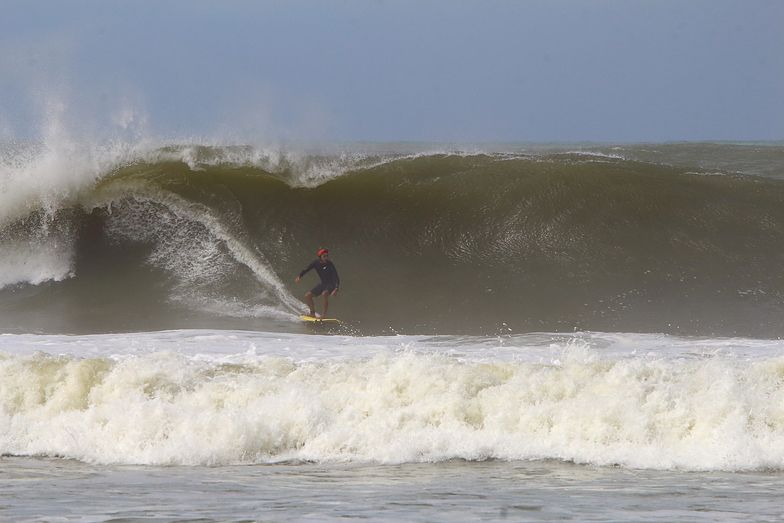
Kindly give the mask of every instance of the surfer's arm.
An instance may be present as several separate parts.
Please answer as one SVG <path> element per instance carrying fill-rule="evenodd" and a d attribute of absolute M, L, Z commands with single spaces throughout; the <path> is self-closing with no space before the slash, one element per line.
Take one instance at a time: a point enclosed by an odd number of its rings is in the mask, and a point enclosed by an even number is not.
<path fill-rule="evenodd" d="M 301 271 L 299 275 L 295 278 L 295 282 L 299 284 L 301 277 L 302 277 L 308 272 L 314 268 L 316 262 L 313 262 Z"/>

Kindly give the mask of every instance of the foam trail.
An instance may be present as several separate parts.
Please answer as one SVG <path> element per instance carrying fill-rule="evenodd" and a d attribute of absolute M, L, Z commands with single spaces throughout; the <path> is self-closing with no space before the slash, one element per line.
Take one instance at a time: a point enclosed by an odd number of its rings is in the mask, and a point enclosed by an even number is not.
<path fill-rule="evenodd" d="M 292 296 L 269 267 L 262 253 L 251 250 L 225 226 L 210 208 L 184 199 L 166 191 L 138 185 L 121 183 L 113 185 L 108 191 L 100 191 L 91 198 L 87 207 L 106 207 L 112 214 L 108 228 L 110 234 L 139 242 L 154 242 L 155 247 L 149 258 L 150 263 L 165 269 L 178 278 L 177 294 L 172 298 L 209 312 L 239 316 L 277 316 L 289 320 L 292 313 L 300 314 L 306 310 L 303 304 Z M 237 263 L 249 269 L 266 296 L 261 297 L 268 305 L 237 303 L 227 299 L 228 294 L 222 295 L 209 291 L 230 275 Z"/>

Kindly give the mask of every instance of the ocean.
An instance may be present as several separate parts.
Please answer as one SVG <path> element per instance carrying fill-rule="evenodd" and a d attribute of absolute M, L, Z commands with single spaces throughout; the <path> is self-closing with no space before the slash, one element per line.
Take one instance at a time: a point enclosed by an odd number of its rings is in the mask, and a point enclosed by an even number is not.
<path fill-rule="evenodd" d="M 354 517 L 376 521 L 780 521 L 784 516 L 784 275 L 784 143 L 544 144 L 339 144 L 259 146 L 227 143 L 141 141 L 89 143 L 5 142 L 0 152 L 0 521 L 94 522 L 173 521 L 330 521 Z M 329 313 L 343 320 L 339 326 L 305 324 L 304 294 L 319 281 L 313 273 L 294 279 L 326 247 L 341 277 L 340 293 L 330 300 Z"/>

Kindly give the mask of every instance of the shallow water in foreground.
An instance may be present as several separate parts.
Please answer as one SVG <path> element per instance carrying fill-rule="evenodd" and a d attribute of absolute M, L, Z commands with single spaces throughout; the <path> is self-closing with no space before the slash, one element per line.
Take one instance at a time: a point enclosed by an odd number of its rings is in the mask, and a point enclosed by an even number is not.
<path fill-rule="evenodd" d="M 578 465 L 556 461 L 508 462 L 499 461 L 471 462 L 458 460 L 436 463 L 410 463 L 398 465 L 330 465 L 306 463 L 211 467 L 96 466 L 70 460 L 3 457 L 0 463 L 0 519 L 7 521 L 53 521 L 106 522 L 164 521 L 239 522 L 332 521 L 358 518 L 379 521 L 451 522 L 456 521 L 668 521 L 689 522 L 780 521 L 784 514 L 784 502 L 780 495 L 784 485 L 784 472 L 710 473 L 639 470 Z"/>

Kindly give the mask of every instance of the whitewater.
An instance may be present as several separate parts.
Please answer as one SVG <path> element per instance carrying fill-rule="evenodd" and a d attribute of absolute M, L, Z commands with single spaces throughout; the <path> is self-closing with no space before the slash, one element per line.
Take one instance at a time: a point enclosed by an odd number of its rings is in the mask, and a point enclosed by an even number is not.
<path fill-rule="evenodd" d="M 2 359 L 2 448 L 6 454 L 68 457 L 92 463 L 171 465 L 222 465 L 287 461 L 400 463 L 460 459 L 473 461 L 559 459 L 571 462 L 658 469 L 721 470 L 781 469 L 784 444 L 781 342 L 756 342 L 748 340 L 683 340 L 641 335 L 528 335 L 485 340 L 457 337 L 356 337 L 273 335 L 249 332 L 172 331 L 129 336 L 99 335 L 73 339 L 55 336 L 3 335 L 3 348 L 11 354 Z"/>
<path fill-rule="evenodd" d="M 768 144 L 513 144 L 481 145 L 343 144 L 291 149 L 205 143 L 7 144 L 0 149 L 0 519 L 10 521 L 291 521 L 329 521 L 352 516 L 384 521 L 588 520 L 593 521 L 778 521 L 784 512 L 784 346 L 781 340 L 781 243 L 784 239 L 784 145 Z M 303 287 L 292 280 L 321 247 L 329 247 L 342 278 L 341 293 L 329 306 L 344 322 L 340 327 L 315 328 L 298 321 L 311 279 Z"/>

